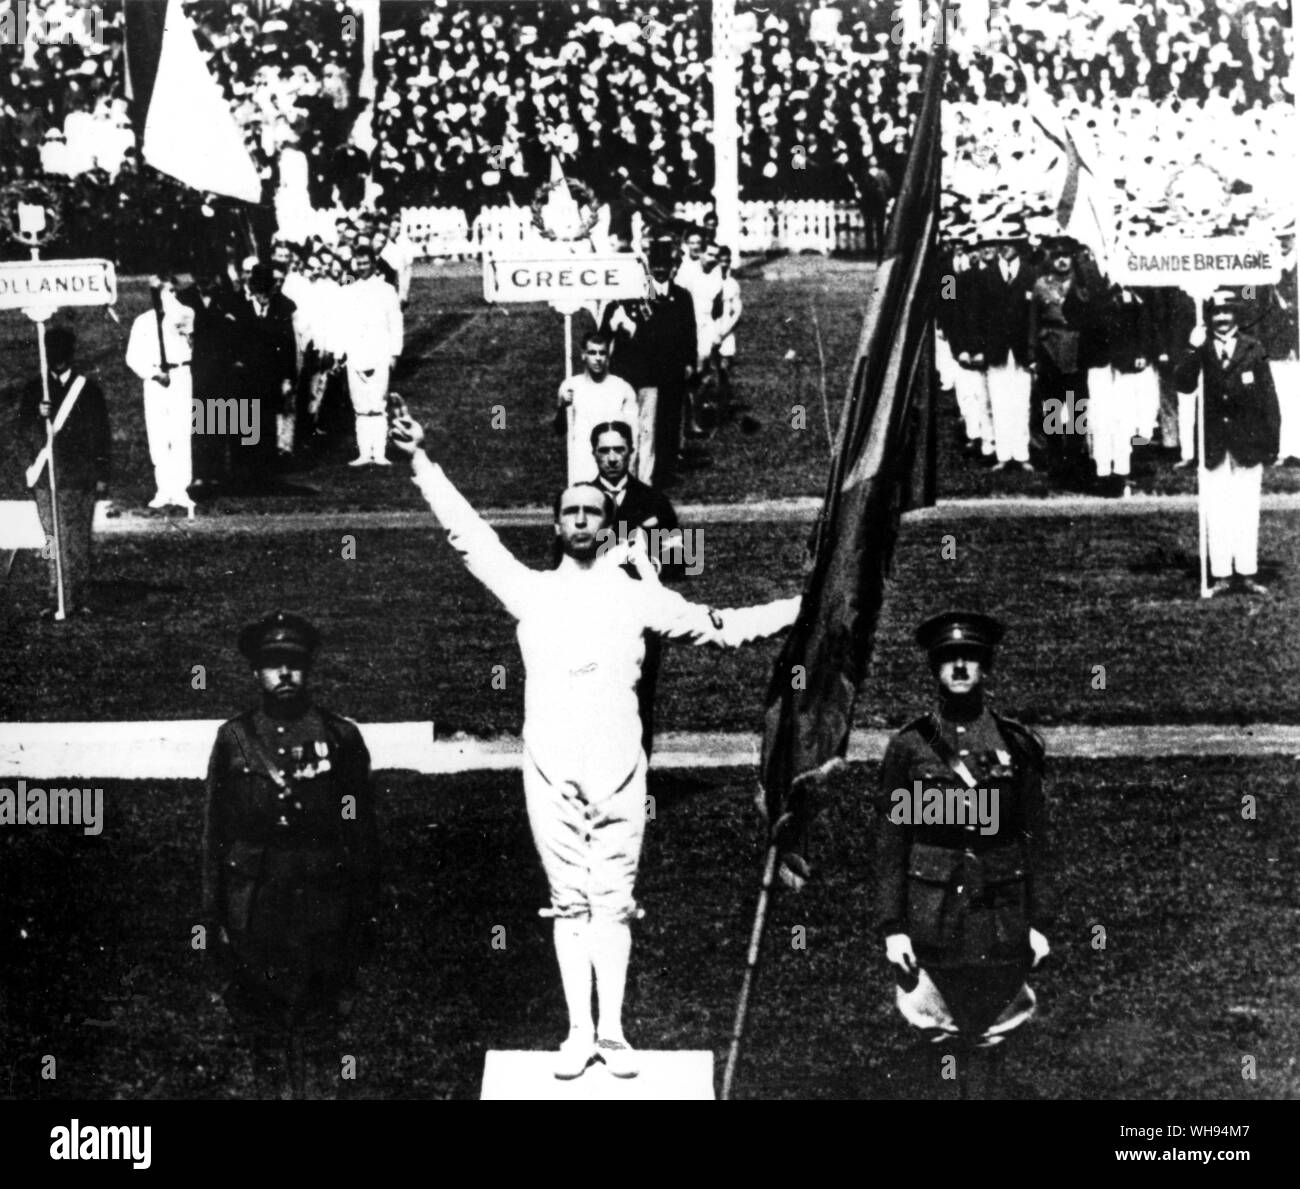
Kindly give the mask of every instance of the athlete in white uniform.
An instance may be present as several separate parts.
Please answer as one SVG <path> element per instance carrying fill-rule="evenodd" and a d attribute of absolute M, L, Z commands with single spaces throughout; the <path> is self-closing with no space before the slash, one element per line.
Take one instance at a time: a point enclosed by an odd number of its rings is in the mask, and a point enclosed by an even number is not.
<path fill-rule="evenodd" d="M 192 479 L 191 440 L 193 387 L 190 369 L 194 311 L 177 300 L 175 279 L 167 277 L 159 284 L 160 313 L 152 309 L 137 316 L 132 325 L 124 362 L 143 382 L 145 424 L 156 489 L 149 506 L 156 509 L 171 506 L 194 507 L 188 492 Z"/>
<path fill-rule="evenodd" d="M 396 290 L 376 273 L 372 256 L 363 253 L 358 257 L 356 268 L 358 279 L 341 291 L 347 320 L 339 325 L 342 353 L 346 355 L 349 394 L 354 409 L 358 455 L 349 465 L 388 465 L 385 455 L 386 425 L 383 419 L 391 369 L 403 350 L 403 318 Z"/>
<path fill-rule="evenodd" d="M 587 334 L 583 341 L 584 372 L 562 381 L 558 393 L 559 406 L 567 410 L 567 483 L 572 484 L 595 477 L 596 471 L 592 455 L 591 432 L 597 424 L 619 421 L 635 427 L 638 421 L 637 393 L 627 382 L 609 372 L 610 342 L 603 334 L 594 331 Z M 634 456 L 638 444 L 634 440 L 632 447 Z"/>
<path fill-rule="evenodd" d="M 395 420 L 391 435 L 394 446 L 411 456 L 414 480 L 468 568 L 518 621 L 517 634 L 525 666 L 524 788 L 531 829 L 549 882 L 556 949 L 571 1029 L 557 1056 L 556 1077 L 575 1078 L 598 1056 L 615 1076 L 632 1077 L 639 1071 L 636 1056 L 623 1035 L 621 1013 L 631 941 L 629 922 L 638 915 L 634 886 L 645 823 L 646 767 L 636 691 L 648 632 L 732 648 L 777 632 L 795 622 L 798 597 L 746 609 L 714 611 L 661 586 L 644 550 L 614 547 L 606 528 L 613 513 L 608 496 L 592 483 L 569 486 L 556 502 L 556 531 L 564 552 L 556 569 L 537 572 L 517 560 L 421 448 L 424 432 L 408 415 Z M 641 579 L 632 578 L 619 563 L 631 559 Z M 592 1018 L 593 973 L 599 1012 L 598 1025 Z"/>

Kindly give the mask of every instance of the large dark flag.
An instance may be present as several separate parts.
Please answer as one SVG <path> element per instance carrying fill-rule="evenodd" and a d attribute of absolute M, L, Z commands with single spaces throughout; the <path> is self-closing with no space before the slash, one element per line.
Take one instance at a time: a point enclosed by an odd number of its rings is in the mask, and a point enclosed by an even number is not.
<path fill-rule="evenodd" d="M 811 563 L 798 620 L 776 664 L 768 694 L 761 768 L 764 807 L 772 824 L 786 822 L 779 841 L 786 851 L 801 851 L 800 833 L 815 805 L 815 789 L 845 756 L 858 687 L 866 675 L 902 510 L 933 503 L 935 384 L 933 357 L 934 311 L 940 288 L 936 243 L 941 178 L 940 107 L 946 67 L 944 45 L 933 46 L 924 74 L 919 109 L 904 178 L 889 226 L 884 262 L 876 275 L 842 413 L 824 503 L 810 546 Z"/>

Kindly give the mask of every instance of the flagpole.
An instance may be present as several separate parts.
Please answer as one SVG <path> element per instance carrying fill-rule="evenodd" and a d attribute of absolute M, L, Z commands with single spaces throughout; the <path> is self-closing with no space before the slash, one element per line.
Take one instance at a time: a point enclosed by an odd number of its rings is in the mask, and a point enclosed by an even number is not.
<path fill-rule="evenodd" d="M 714 205 L 718 220 L 716 237 L 719 244 L 731 246 L 739 258 L 740 240 L 738 87 L 740 79 L 740 55 L 735 31 L 736 8 L 735 0 L 714 0 L 712 7 L 712 67 L 711 74 L 713 109 Z"/>
<path fill-rule="evenodd" d="M 776 868 L 778 847 L 775 841 L 769 845 L 765 861 L 762 882 L 752 929 L 746 963 L 723 1080 L 720 1101 L 730 1100 L 748 1015 L 748 1006 L 759 960 Z"/>

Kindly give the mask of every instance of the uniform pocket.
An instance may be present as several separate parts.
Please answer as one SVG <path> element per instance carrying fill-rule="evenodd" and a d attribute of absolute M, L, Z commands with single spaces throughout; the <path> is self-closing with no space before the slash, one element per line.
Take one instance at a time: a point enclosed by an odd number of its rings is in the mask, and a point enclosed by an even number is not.
<path fill-rule="evenodd" d="M 225 897 L 225 918 L 223 922 L 230 931 L 243 932 L 249 930 L 264 858 L 264 849 L 249 847 L 236 843 L 231 847 L 226 860 L 223 874 Z"/>
<path fill-rule="evenodd" d="M 957 942 L 960 928 L 957 912 L 957 898 L 954 887 L 963 858 L 960 851 L 918 844 L 913 846 L 909 859 L 907 890 L 907 927 L 914 944 L 934 948 L 948 948 Z"/>

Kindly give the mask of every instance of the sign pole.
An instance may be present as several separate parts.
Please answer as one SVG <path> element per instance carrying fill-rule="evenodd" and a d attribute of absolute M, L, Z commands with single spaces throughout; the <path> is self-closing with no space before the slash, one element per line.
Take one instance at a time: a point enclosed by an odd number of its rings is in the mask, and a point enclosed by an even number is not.
<path fill-rule="evenodd" d="M 552 302 L 552 307 L 563 314 L 565 342 L 564 349 L 564 375 L 567 382 L 573 375 L 572 361 L 573 353 L 573 317 L 576 310 L 576 304 L 573 299 L 566 296 Z M 566 442 L 571 441 L 576 417 L 576 411 L 571 400 L 565 409 Z"/>
<path fill-rule="evenodd" d="M 51 415 L 47 413 L 45 418 L 48 459 L 47 463 L 50 489 L 53 544 L 57 594 L 56 621 L 66 620 L 65 594 L 62 562 L 60 520 L 55 461 L 55 437 Z M 49 372 L 45 336 L 44 318 L 36 320 L 43 402 L 48 409 L 50 402 Z M 38 259 L 38 249 L 32 248 L 33 259 Z"/>
<path fill-rule="evenodd" d="M 1208 522 L 1205 503 L 1206 470 L 1205 457 L 1205 384 L 1203 374 L 1196 389 L 1197 514 L 1198 518 L 1198 543 L 1200 582 L 1200 598 L 1205 599 L 1211 597 L 1208 570 Z M 1205 332 L 1204 303 L 1209 295 L 1203 286 L 1192 285 L 1188 291 L 1196 303 L 1196 330 Z"/>

